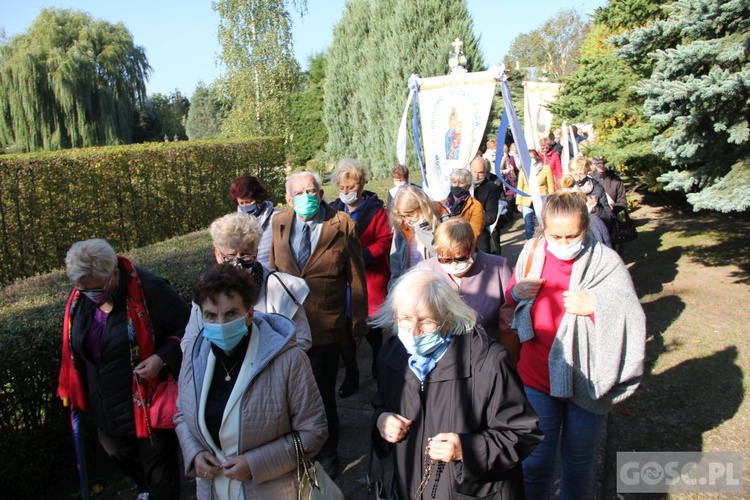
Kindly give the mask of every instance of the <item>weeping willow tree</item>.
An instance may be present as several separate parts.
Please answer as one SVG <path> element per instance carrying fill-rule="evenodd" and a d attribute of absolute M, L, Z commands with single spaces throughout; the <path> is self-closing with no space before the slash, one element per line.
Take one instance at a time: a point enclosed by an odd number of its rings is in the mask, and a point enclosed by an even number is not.
<path fill-rule="evenodd" d="M 0 47 L 0 143 L 6 150 L 27 151 L 126 143 L 131 142 L 136 104 L 146 99 L 145 83 L 151 70 L 143 48 L 135 45 L 132 36 L 122 23 L 112 24 L 102 20 L 96 20 L 82 12 L 49 8 L 42 11 L 26 33 L 11 38 Z"/>

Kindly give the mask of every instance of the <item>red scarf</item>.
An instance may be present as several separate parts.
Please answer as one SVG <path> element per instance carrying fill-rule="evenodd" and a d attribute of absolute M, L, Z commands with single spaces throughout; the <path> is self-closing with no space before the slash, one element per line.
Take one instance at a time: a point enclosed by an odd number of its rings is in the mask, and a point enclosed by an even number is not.
<path fill-rule="evenodd" d="M 131 364 L 133 368 L 142 360 L 152 355 L 155 350 L 154 333 L 140 280 L 136 270 L 130 261 L 118 255 L 118 261 L 124 270 L 126 285 L 126 304 L 127 330 L 131 346 L 130 350 Z M 63 335 L 61 368 L 58 383 L 57 395 L 62 399 L 64 405 L 76 409 L 87 410 L 88 404 L 85 386 L 80 373 L 76 369 L 77 356 L 72 347 L 71 336 L 73 315 L 81 295 L 80 290 L 75 286 L 68 299 L 63 320 Z M 150 437 L 150 428 L 148 414 L 150 399 L 157 382 L 156 378 L 151 381 L 145 381 L 134 375 L 132 383 L 136 437 L 141 438 Z"/>

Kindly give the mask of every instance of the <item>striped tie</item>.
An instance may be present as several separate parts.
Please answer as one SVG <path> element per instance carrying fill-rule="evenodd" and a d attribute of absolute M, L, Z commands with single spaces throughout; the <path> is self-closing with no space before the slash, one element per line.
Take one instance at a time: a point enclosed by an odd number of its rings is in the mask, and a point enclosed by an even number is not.
<path fill-rule="evenodd" d="M 311 248 L 310 229 L 309 225 L 305 223 L 302 228 L 302 236 L 300 244 L 300 248 L 298 254 L 298 265 L 301 271 L 304 268 L 311 254 Z"/>

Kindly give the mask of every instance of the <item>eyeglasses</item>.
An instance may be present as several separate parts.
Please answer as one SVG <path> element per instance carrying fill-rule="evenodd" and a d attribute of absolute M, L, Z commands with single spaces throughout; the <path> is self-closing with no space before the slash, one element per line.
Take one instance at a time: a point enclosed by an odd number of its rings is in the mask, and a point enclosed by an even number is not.
<path fill-rule="evenodd" d="M 438 262 L 441 264 L 448 264 L 454 262 L 458 263 L 462 263 L 467 261 L 472 257 L 470 256 L 464 256 L 462 257 L 437 257 Z"/>
<path fill-rule="evenodd" d="M 105 292 L 106 288 L 91 288 L 89 289 L 78 286 L 78 291 L 85 294 L 99 295 Z"/>
<path fill-rule="evenodd" d="M 217 249 L 224 263 L 229 263 L 235 266 L 244 268 L 248 268 L 252 267 L 255 262 L 257 258 L 257 254 L 255 255 L 243 253 L 237 254 L 238 253 L 225 254 L 220 250 Z"/>
<path fill-rule="evenodd" d="M 394 320 L 399 327 L 412 333 L 416 326 L 420 335 L 434 332 L 438 330 L 439 325 L 435 320 L 425 319 L 419 320 L 412 317 L 404 316 L 394 316 Z"/>

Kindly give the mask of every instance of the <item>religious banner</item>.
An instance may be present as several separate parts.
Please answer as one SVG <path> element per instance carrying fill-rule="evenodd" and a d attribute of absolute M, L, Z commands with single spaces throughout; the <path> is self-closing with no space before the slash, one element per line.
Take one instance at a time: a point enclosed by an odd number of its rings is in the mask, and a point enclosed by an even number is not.
<path fill-rule="evenodd" d="M 476 154 L 482 141 L 484 132 L 495 91 L 497 71 L 489 71 L 469 73 L 453 73 L 448 75 L 419 79 L 418 99 L 422 134 L 422 144 L 424 149 L 425 179 L 424 187 L 432 199 L 441 200 L 447 197 L 450 189 L 450 175 L 453 169 L 460 168 L 469 169 L 469 164 Z"/>
<path fill-rule="evenodd" d="M 555 100 L 561 86 L 559 83 L 526 81 L 524 84 L 524 133 L 528 147 L 539 150 L 540 146 L 539 140 L 550 135 L 553 114 L 545 107 Z"/>

